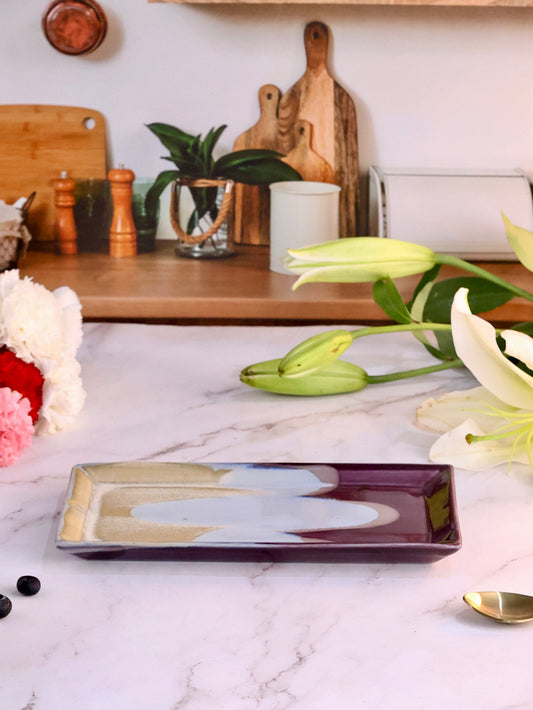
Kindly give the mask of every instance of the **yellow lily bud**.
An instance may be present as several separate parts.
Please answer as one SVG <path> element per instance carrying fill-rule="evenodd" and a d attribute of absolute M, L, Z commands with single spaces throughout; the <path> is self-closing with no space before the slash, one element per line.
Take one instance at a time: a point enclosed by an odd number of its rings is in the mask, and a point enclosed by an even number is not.
<path fill-rule="evenodd" d="M 324 367 L 338 359 L 342 353 L 353 343 L 353 335 L 345 329 L 338 329 L 316 335 L 307 339 L 289 351 L 281 361 L 279 367 L 279 374 L 285 377 L 299 377 L 304 376 Z"/>
<path fill-rule="evenodd" d="M 533 233 L 527 229 L 514 225 L 502 212 L 502 217 L 505 225 L 507 240 L 520 261 L 529 271 L 533 271 Z"/>
<path fill-rule="evenodd" d="M 304 396 L 330 395 L 358 391 L 366 387 L 368 378 L 367 373 L 361 368 L 354 364 L 338 360 L 328 366 L 317 371 L 297 378 L 280 377 L 278 370 L 281 360 L 275 359 L 252 365 L 242 370 L 240 377 L 241 381 L 250 386 L 280 394 Z"/>
<path fill-rule="evenodd" d="M 396 278 L 426 272 L 436 264 L 435 254 L 430 248 L 421 245 L 387 238 L 371 237 L 356 237 L 330 241 L 321 244 L 287 251 L 289 255 L 284 264 L 291 270 L 302 275 L 293 286 L 293 290 L 305 282 L 343 282 L 352 283 L 373 282 L 387 277 Z"/>

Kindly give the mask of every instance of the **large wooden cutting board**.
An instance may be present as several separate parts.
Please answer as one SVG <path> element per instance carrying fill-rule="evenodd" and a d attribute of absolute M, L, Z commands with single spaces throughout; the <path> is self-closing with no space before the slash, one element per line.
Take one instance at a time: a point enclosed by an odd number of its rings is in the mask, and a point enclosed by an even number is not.
<path fill-rule="evenodd" d="M 106 178 L 105 122 L 101 113 L 87 108 L 43 105 L 2 105 L 0 109 L 0 198 L 10 204 L 23 195 L 27 197 L 35 190 L 37 194 L 29 212 L 28 225 L 33 241 L 49 241 L 54 239 L 55 206 L 52 182 L 65 170 L 72 178 Z"/>
<path fill-rule="evenodd" d="M 239 243 L 258 244 L 269 245 L 270 209 L 269 186 L 256 186 L 237 183 L 235 187 L 235 209 L 234 232 L 235 241 Z M 278 132 L 277 113 L 281 92 L 276 86 L 269 84 L 261 87 L 258 94 L 260 117 L 256 124 L 235 139 L 233 150 L 256 149 L 277 150 Z"/>
<path fill-rule="evenodd" d="M 355 236 L 358 228 L 357 217 L 359 206 L 359 171 L 356 112 L 354 102 L 346 91 L 333 78 L 327 70 L 327 57 L 329 41 L 329 30 L 322 22 L 311 22 L 305 27 L 304 40 L 307 62 L 305 73 L 281 98 L 278 111 L 278 149 L 287 155 L 295 146 L 295 123 L 303 119 L 312 125 L 312 150 L 333 167 L 334 182 L 341 187 L 339 221 L 340 237 Z"/>

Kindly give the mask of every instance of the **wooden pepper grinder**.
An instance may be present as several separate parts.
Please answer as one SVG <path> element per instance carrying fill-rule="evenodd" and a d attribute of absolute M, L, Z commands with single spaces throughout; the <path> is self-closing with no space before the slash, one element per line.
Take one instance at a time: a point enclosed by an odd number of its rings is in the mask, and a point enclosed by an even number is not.
<path fill-rule="evenodd" d="M 56 222 L 56 230 L 59 252 L 62 254 L 77 254 L 77 233 L 73 209 L 75 202 L 74 194 L 75 183 L 74 179 L 68 177 L 68 173 L 63 171 L 60 178 L 52 181 L 55 194 Z"/>
<path fill-rule="evenodd" d="M 110 255 L 116 257 L 128 257 L 137 255 L 137 246 L 136 231 L 132 214 L 132 199 L 133 189 L 132 185 L 135 178 L 133 171 L 126 169 L 121 164 L 118 169 L 112 169 L 108 175 L 113 203 L 113 215 L 110 230 Z"/>

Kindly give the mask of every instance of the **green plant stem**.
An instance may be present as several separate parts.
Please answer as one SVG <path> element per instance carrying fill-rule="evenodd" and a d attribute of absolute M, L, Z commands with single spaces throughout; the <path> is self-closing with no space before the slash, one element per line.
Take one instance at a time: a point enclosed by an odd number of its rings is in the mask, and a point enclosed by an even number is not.
<path fill-rule="evenodd" d="M 462 367 L 463 363 L 459 358 L 436 365 L 413 369 L 395 373 L 391 373 L 384 375 L 368 375 L 367 384 L 377 384 L 406 379 L 422 375 L 430 374 L 436 372 L 453 368 Z"/>
<path fill-rule="evenodd" d="M 430 330 L 442 330 L 451 331 L 451 324 L 437 323 L 423 322 L 421 323 L 415 323 L 391 325 L 379 326 L 371 326 L 349 331 L 353 336 L 353 340 L 369 335 L 390 333 L 393 332 L 408 332 Z"/>
<path fill-rule="evenodd" d="M 522 297 L 533 303 L 533 294 L 530 293 L 500 278 L 486 270 L 452 255 L 435 254 L 437 263 L 444 264 L 460 268 L 483 278 L 505 288 L 516 295 Z"/>

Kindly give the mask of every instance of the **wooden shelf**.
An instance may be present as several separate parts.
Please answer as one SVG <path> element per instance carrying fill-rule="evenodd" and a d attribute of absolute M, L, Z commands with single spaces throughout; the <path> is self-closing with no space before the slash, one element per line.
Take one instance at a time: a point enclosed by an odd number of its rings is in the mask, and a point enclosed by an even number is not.
<path fill-rule="evenodd" d="M 119 259 L 103 254 L 83 254 L 68 256 L 30 251 L 20 266 L 21 275 L 28 275 L 51 290 L 66 284 L 76 291 L 82 303 L 84 320 L 115 320 L 119 321 L 193 323 L 250 323 L 331 322 L 346 323 L 383 322 L 386 317 L 373 301 L 371 284 L 308 284 L 293 292 L 291 288 L 295 280 L 293 276 L 274 273 L 269 270 L 269 251 L 267 247 L 239 246 L 237 256 L 226 260 L 198 261 L 175 257 L 174 241 L 160 242 L 154 253 Z M 533 304 L 516 299 L 491 313 L 491 320 L 501 323 L 533 320 Z M 484 264 L 488 269 L 529 290 L 533 283 L 531 273 L 518 263 Z M 419 277 L 409 277 L 398 281 L 399 286 L 406 297 L 410 297 Z M 458 274 L 455 270 L 443 268 L 442 277 Z"/>
<path fill-rule="evenodd" d="M 266 0 L 221 0 L 147 0 L 152 3 L 166 3 L 216 5 L 226 4 L 231 5 L 259 5 L 272 4 L 295 5 L 350 5 L 373 6 L 377 5 L 384 6 L 425 6 L 448 7 L 533 7 L 533 0 Z"/>

